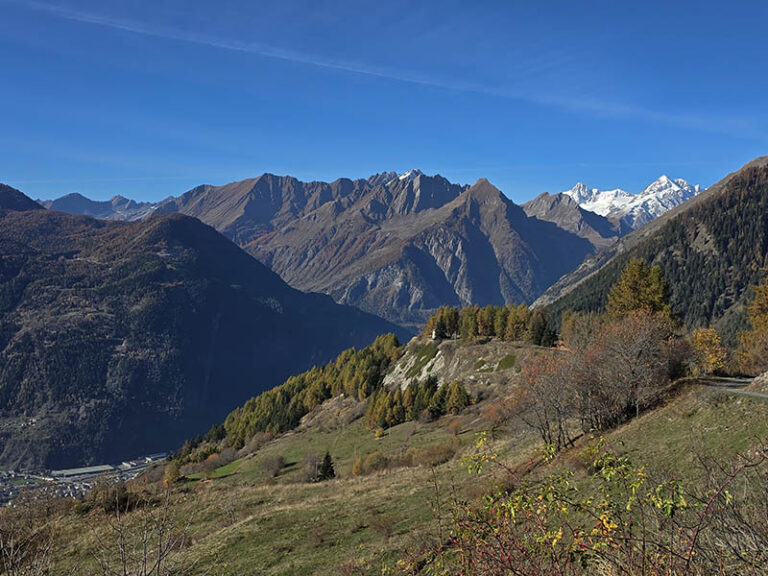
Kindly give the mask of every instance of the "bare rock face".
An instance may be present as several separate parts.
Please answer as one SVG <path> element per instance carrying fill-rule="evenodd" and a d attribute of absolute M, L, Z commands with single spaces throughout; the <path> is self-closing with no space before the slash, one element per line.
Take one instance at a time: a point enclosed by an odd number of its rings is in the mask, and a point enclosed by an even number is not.
<path fill-rule="evenodd" d="M 532 218 L 484 179 L 469 187 L 457 186 L 438 176 L 430 177 L 419 174 L 412 178 L 392 180 L 385 186 L 347 185 L 351 193 L 334 195 L 331 200 L 284 223 L 276 222 L 273 228 L 260 233 L 253 229 L 249 240 L 239 234 L 234 237 L 251 253 L 274 270 L 290 284 L 300 289 L 330 294 L 339 302 L 356 306 L 403 325 L 416 327 L 439 305 L 496 304 L 530 302 L 550 284 L 596 250 L 589 241 L 548 222 Z"/>
<path fill-rule="evenodd" d="M 195 217 L 216 228 L 300 290 L 325 293 L 341 303 L 353 305 L 407 327 L 416 328 L 440 305 L 495 304 L 531 302 L 545 289 L 609 241 L 610 223 L 594 220 L 590 234 L 561 227 L 557 219 L 529 215 L 483 178 L 471 186 L 457 185 L 438 175 L 428 176 L 415 169 L 401 175 L 386 172 L 358 180 L 340 179 L 333 182 L 302 182 L 294 178 L 268 175 L 220 186 L 200 186 L 155 206 L 154 213 L 178 212 Z M 580 213 L 585 223 L 591 217 Z"/>
<path fill-rule="evenodd" d="M 619 219 L 602 216 L 583 208 L 571 197 L 564 193 L 556 194 L 544 193 L 521 206 L 529 216 L 554 223 L 564 229 L 590 241 L 598 252 L 613 244 L 618 238 L 631 230 Z"/>

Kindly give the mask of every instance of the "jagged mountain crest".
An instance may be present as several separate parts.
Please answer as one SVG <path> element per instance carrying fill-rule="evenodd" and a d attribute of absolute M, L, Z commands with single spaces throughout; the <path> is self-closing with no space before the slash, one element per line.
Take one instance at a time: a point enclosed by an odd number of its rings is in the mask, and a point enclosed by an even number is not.
<path fill-rule="evenodd" d="M 220 186 L 203 185 L 154 206 L 154 214 L 177 212 L 195 217 L 216 228 L 298 289 L 328 294 L 339 302 L 353 305 L 414 328 L 441 304 L 495 304 L 531 302 L 562 275 L 576 267 L 587 257 L 609 245 L 628 228 L 629 216 L 603 218 L 565 200 L 567 194 L 548 203 L 538 198 L 535 205 L 518 206 L 484 178 L 470 186 L 452 183 L 438 174 L 430 176 L 414 168 L 403 173 L 384 172 L 356 180 L 341 178 L 331 182 L 303 182 L 293 177 L 268 174 Z M 607 194 L 580 184 L 571 192 L 576 202 L 599 201 Z M 637 198 L 621 190 L 610 191 L 614 200 Z M 640 209 L 659 210 L 650 195 Z M 643 217 L 631 215 L 632 223 Z"/>
<path fill-rule="evenodd" d="M 701 190 L 699 186 L 693 186 L 683 179 L 672 180 L 666 175 L 662 175 L 637 194 L 632 194 L 621 189 L 608 190 L 602 191 L 596 188 L 590 188 L 581 182 L 564 193 L 573 199 L 583 208 L 613 220 L 620 221 L 631 229 L 636 229 L 698 194 Z"/>

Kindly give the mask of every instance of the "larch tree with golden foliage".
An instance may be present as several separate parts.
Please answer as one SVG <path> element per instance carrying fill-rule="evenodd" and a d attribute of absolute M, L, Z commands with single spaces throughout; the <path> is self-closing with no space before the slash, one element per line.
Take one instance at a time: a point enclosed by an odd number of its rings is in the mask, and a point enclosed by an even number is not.
<path fill-rule="evenodd" d="M 755 374 L 768 369 L 768 270 L 762 284 L 753 287 L 754 297 L 747 307 L 747 314 L 751 329 L 739 334 L 739 345 L 738 356 L 741 369 L 746 372 Z"/>
<path fill-rule="evenodd" d="M 635 312 L 660 313 L 670 315 L 670 309 L 666 282 L 663 277 L 659 266 L 650 266 L 641 259 L 633 258 L 624 269 L 618 281 L 611 289 L 608 295 L 607 310 L 612 316 L 621 317 Z"/>
<path fill-rule="evenodd" d="M 712 374 L 724 368 L 727 357 L 726 351 L 716 330 L 711 328 L 701 328 L 694 331 L 691 336 L 691 342 L 694 350 L 695 358 L 695 369 L 696 375 L 701 374 Z"/>

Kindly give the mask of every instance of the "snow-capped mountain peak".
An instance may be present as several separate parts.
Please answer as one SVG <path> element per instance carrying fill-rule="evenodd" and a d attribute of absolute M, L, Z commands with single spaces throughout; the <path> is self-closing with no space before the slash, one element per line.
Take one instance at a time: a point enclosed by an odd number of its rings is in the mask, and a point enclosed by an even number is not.
<path fill-rule="evenodd" d="M 594 195 L 599 192 L 597 189 L 590 189 L 584 182 L 578 182 L 574 187 L 565 193 L 567 195 L 574 199 L 577 203 L 581 204 L 592 200 Z"/>
<path fill-rule="evenodd" d="M 423 175 L 423 172 L 417 169 L 412 169 L 398 176 L 398 180 L 402 181 L 406 180 L 411 181 L 415 180 L 417 177 Z"/>
<path fill-rule="evenodd" d="M 601 191 L 596 188 L 589 188 L 586 184 L 579 182 L 570 190 L 564 193 L 572 198 L 583 208 L 603 216 L 607 215 L 617 208 L 627 204 L 634 196 L 621 189 Z"/>
<path fill-rule="evenodd" d="M 698 194 L 701 190 L 698 185 L 694 186 L 683 179 L 670 179 L 667 175 L 663 174 L 638 194 L 631 194 L 621 189 L 601 191 L 597 189 L 590 189 L 581 182 L 564 193 L 574 199 L 582 208 L 607 217 L 618 219 L 633 228 L 639 227 Z"/>

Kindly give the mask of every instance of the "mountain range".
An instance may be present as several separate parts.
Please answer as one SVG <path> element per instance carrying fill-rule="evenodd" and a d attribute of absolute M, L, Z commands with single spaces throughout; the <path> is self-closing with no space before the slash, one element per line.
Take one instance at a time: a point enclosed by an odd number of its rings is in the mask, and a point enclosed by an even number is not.
<path fill-rule="evenodd" d="M 455 184 L 438 175 L 429 176 L 416 169 L 405 173 L 383 172 L 362 180 L 340 179 L 330 183 L 300 181 L 289 176 L 266 175 L 221 186 L 201 185 L 181 195 L 154 204 L 132 202 L 118 196 L 109 202 L 94 202 L 76 194 L 42 203 L 47 207 L 74 213 L 86 213 L 109 219 L 140 220 L 152 214 L 177 212 L 195 217 L 217 229 L 278 274 L 295 289 L 329 294 L 336 302 L 352 305 L 414 330 L 440 305 L 531 303 L 564 274 L 574 269 L 584 260 L 611 245 L 618 237 L 687 197 L 660 179 L 637 197 L 631 195 L 604 215 L 587 210 L 602 193 L 574 197 L 569 193 L 541 196 L 519 207 L 484 178 L 471 186 Z"/>
<path fill-rule="evenodd" d="M 631 229 L 636 229 L 695 196 L 702 190 L 698 185 L 694 186 L 682 179 L 671 180 L 667 175 L 663 175 L 636 195 L 619 189 L 601 191 L 595 188 L 590 188 L 581 182 L 564 193 L 576 201 L 584 209 L 620 222 Z"/>
<path fill-rule="evenodd" d="M 215 230 L 196 219 L 179 214 L 156 215 L 141 222 L 114 222 L 44 209 L 18 191 L 6 186 L 0 187 L 0 466 L 15 468 L 55 468 L 127 458 L 172 448 L 220 420 L 235 406 L 259 392 L 274 386 L 298 370 L 321 364 L 348 347 L 368 345 L 378 334 L 389 332 L 408 337 L 399 327 L 353 308 L 336 304 L 326 295 L 300 293 Z"/>

